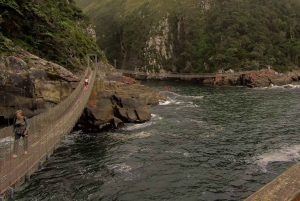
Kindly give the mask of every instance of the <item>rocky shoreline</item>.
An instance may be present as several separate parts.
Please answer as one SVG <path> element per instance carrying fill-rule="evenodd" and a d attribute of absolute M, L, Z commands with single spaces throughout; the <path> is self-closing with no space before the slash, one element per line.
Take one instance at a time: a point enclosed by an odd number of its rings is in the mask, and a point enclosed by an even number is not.
<path fill-rule="evenodd" d="M 267 69 L 262 70 L 252 71 L 246 71 L 234 72 L 229 71 L 226 73 L 219 73 L 215 75 L 217 76 L 206 78 L 170 78 L 164 75 L 166 73 L 159 73 L 154 76 L 148 75 L 150 76 L 130 75 L 130 76 L 138 80 L 161 80 L 192 81 L 197 82 L 203 85 L 222 86 L 243 86 L 251 88 L 263 87 L 276 86 L 282 86 L 291 84 L 294 82 L 300 82 L 300 70 L 294 70 L 290 72 L 286 73 L 279 73 L 273 70 Z"/>
<path fill-rule="evenodd" d="M 89 101 L 83 113 L 76 126 L 77 128 L 93 132 L 98 132 L 102 130 L 121 128 L 125 126 L 125 123 L 143 123 L 151 119 L 151 115 L 149 111 L 149 106 L 158 104 L 159 100 L 164 98 L 157 91 L 148 87 L 142 85 L 134 79 L 123 76 L 109 76 L 104 78 L 104 80 L 95 82 Z"/>
<path fill-rule="evenodd" d="M 17 109 L 22 109 L 25 116 L 30 118 L 47 110 L 53 107 L 69 95 L 77 85 L 81 75 L 77 76 L 64 68 L 54 63 L 46 61 L 23 50 L 22 54 L 11 56 L 0 56 L 0 117 L 6 119 L 12 120 L 14 113 Z M 142 85 L 136 79 L 156 79 L 153 77 L 135 77 L 135 79 L 126 76 L 114 75 L 112 67 L 108 65 L 104 66 L 101 62 L 103 68 L 110 68 L 109 72 L 103 77 L 95 83 L 88 103 L 82 115 L 77 124 L 77 128 L 92 131 L 98 131 L 106 129 L 122 128 L 127 123 L 142 123 L 151 119 L 151 115 L 148 106 L 158 104 L 160 99 L 164 98 L 155 90 Z M 281 86 L 288 85 L 300 81 L 300 70 L 295 70 L 286 74 L 276 72 L 272 70 L 261 70 L 257 71 L 234 73 L 230 72 L 223 74 L 219 74 L 212 78 L 194 79 L 184 79 L 184 81 L 195 81 L 203 85 L 222 86 L 244 86 L 252 88 L 260 87 Z M 159 76 L 159 80 L 169 80 L 163 76 Z"/>

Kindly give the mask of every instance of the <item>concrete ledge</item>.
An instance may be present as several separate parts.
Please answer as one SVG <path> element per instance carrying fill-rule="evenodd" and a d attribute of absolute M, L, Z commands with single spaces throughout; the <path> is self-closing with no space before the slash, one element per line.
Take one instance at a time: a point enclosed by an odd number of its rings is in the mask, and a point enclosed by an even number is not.
<path fill-rule="evenodd" d="M 300 162 L 298 162 L 298 163 L 280 175 L 272 181 L 263 187 L 255 193 L 245 200 L 246 201 L 300 201 Z"/>

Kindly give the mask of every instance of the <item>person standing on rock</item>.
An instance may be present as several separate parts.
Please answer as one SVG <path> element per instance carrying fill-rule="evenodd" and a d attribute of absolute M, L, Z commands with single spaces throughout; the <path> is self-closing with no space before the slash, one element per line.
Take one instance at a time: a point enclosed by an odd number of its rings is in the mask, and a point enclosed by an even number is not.
<path fill-rule="evenodd" d="M 85 89 L 87 89 L 88 85 L 88 78 L 86 76 L 84 82 Z"/>
<path fill-rule="evenodd" d="M 22 115 L 22 111 L 21 110 L 17 110 L 15 114 L 16 114 L 16 118 L 14 120 L 13 127 L 13 131 L 15 139 L 14 144 L 13 153 L 14 153 L 12 157 L 17 157 L 18 150 L 19 146 L 19 142 L 22 136 L 23 138 L 24 155 L 25 154 L 27 154 L 28 142 L 28 131 L 30 126 L 28 121 L 27 118 Z"/>

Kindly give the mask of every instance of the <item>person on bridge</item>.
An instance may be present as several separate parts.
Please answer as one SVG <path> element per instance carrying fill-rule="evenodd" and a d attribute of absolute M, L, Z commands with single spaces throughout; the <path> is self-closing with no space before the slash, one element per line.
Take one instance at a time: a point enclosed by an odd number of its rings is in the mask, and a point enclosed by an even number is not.
<path fill-rule="evenodd" d="M 86 90 L 88 86 L 88 82 L 89 82 L 87 77 L 85 77 L 84 84 Z"/>
<path fill-rule="evenodd" d="M 23 137 L 23 140 L 24 154 L 27 154 L 28 142 L 28 132 L 30 125 L 26 117 L 23 116 L 21 110 L 17 110 L 15 114 L 16 114 L 16 118 L 14 119 L 13 126 L 13 131 L 15 139 L 14 144 L 13 153 L 14 153 L 12 157 L 17 157 L 18 150 L 20 138 Z"/>

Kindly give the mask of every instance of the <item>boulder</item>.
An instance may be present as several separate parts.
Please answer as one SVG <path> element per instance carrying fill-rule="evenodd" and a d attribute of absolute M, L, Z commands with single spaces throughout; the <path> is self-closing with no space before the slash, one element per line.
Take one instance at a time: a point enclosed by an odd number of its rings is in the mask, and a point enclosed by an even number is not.
<path fill-rule="evenodd" d="M 135 109 L 129 108 L 127 110 L 127 118 L 129 121 L 130 122 L 138 122 L 138 117 L 135 111 Z M 150 120 L 149 118 L 148 120 Z"/>
<path fill-rule="evenodd" d="M 162 98 L 157 91 L 142 85 L 130 78 L 125 78 L 122 76 L 113 76 L 111 77 L 107 77 L 103 84 L 98 80 L 94 85 L 88 104 L 83 114 L 79 120 L 78 123 L 81 129 L 92 130 L 97 131 L 112 128 L 120 128 L 124 126 L 124 123 L 140 123 L 145 122 L 151 119 L 151 115 L 148 106 L 158 104 L 160 99 Z M 100 83 L 104 86 L 99 87 Z M 129 84 L 128 80 L 131 80 Z"/>
<path fill-rule="evenodd" d="M 151 114 L 149 112 L 148 108 L 140 108 L 135 110 L 138 117 L 138 120 L 141 122 L 145 122 L 151 119 Z"/>
<path fill-rule="evenodd" d="M 256 87 L 268 87 L 271 83 L 275 85 L 284 85 L 292 83 L 292 78 L 284 74 L 280 74 L 270 70 L 266 70 L 264 71 L 260 71 L 248 73 L 242 75 L 242 81 L 243 85 L 253 88 Z"/>

